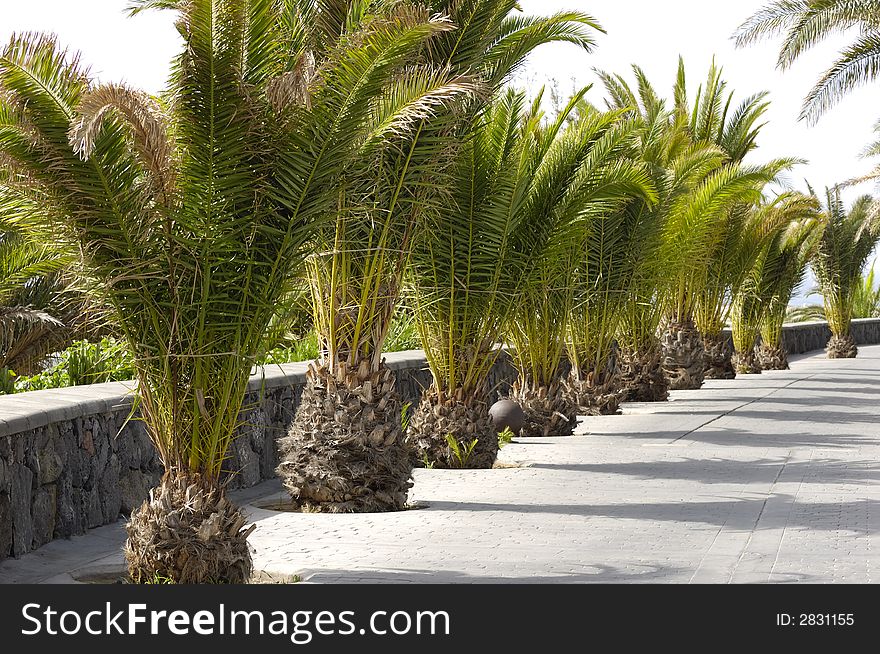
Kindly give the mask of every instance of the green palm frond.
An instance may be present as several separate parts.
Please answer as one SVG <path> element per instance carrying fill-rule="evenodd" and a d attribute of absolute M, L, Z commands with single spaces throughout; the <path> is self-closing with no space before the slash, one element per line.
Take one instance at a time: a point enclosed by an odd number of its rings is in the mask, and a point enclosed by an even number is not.
<path fill-rule="evenodd" d="M 570 358 L 576 369 L 585 368 L 608 352 L 607 333 L 613 335 L 616 323 L 600 319 L 599 315 L 610 316 L 622 297 L 614 292 L 631 277 L 635 257 L 628 258 L 622 251 L 638 243 L 641 224 L 606 220 L 607 215 L 632 217 L 622 209 L 632 203 L 649 205 L 656 201 L 656 194 L 644 166 L 627 158 L 638 127 L 636 122 L 624 119 L 623 111 L 582 113 L 550 146 L 535 174 L 530 192 L 533 198 L 528 205 L 528 223 L 544 230 L 534 243 L 521 249 L 530 252 L 529 268 L 522 271 L 521 294 L 513 311 L 510 331 L 522 379 L 530 385 L 549 386 L 558 376 L 568 340 Z M 604 245 L 613 241 L 618 253 L 611 253 Z M 568 109 L 573 109 L 581 98 L 575 97 Z M 596 330 L 597 322 L 602 322 L 602 330 Z M 602 238 L 616 229 L 618 233 Z M 558 133 L 552 126 L 549 134 Z"/>
<path fill-rule="evenodd" d="M 859 37 L 855 42 L 841 52 L 839 57 L 817 82 L 806 98 L 800 118 L 813 120 L 835 106 L 840 99 L 854 90 L 875 80 L 880 76 L 880 31 L 873 31 Z"/>
<path fill-rule="evenodd" d="M 724 240 L 724 232 L 717 227 L 730 217 L 730 213 L 736 206 L 756 204 L 760 202 L 763 188 L 775 180 L 779 172 L 789 167 L 789 162 L 781 161 L 766 166 L 724 166 L 709 175 L 689 194 L 678 199 L 672 204 L 664 238 L 663 258 L 679 256 L 682 262 L 672 288 L 672 315 L 679 318 L 687 318 L 693 315 L 699 295 L 711 285 L 710 269 L 714 258 Z"/>
<path fill-rule="evenodd" d="M 756 13 L 740 26 L 735 35 L 735 40 L 740 47 L 750 45 L 763 39 L 782 36 L 783 40 L 777 64 L 780 68 L 787 69 L 806 52 L 832 35 L 844 33 L 858 27 L 859 34 L 853 43 L 842 50 L 838 58 L 819 80 L 804 102 L 801 118 L 815 121 L 850 91 L 875 79 L 880 73 L 880 3 L 876 0 L 777 0 Z"/>
<path fill-rule="evenodd" d="M 833 333 L 840 336 L 848 334 L 853 315 L 856 293 L 866 264 L 880 237 L 880 219 L 875 200 L 870 196 L 861 196 L 847 210 L 838 188 L 826 189 L 824 208 L 826 216 L 826 226 L 812 261 L 812 267 L 823 295 L 826 317 Z"/>
<path fill-rule="evenodd" d="M 875 318 L 880 317 L 880 290 L 876 283 L 874 266 L 871 266 L 869 272 L 862 277 L 854 292 L 853 311 L 853 317 L 859 319 Z"/>
<path fill-rule="evenodd" d="M 820 213 L 820 207 L 815 197 L 794 193 L 786 193 L 763 205 L 759 210 L 765 214 L 774 215 L 779 225 L 770 239 L 760 246 L 735 295 L 731 314 L 735 349 L 740 352 L 750 352 L 755 344 L 759 331 L 766 330 L 765 345 L 776 347 L 780 345 L 782 326 L 791 297 L 804 278 L 807 262 L 815 251 L 824 226 Z"/>
<path fill-rule="evenodd" d="M 199 474 L 210 483 L 219 480 L 252 368 L 265 346 L 265 332 L 303 267 L 315 235 L 338 212 L 339 188 L 374 160 L 377 117 L 400 132 L 411 122 L 414 107 L 428 111 L 412 88 L 394 90 L 395 79 L 413 80 L 405 74 L 430 39 L 450 27 L 444 17 L 370 17 L 326 46 L 326 56 L 315 67 L 299 65 L 307 59 L 308 34 L 296 32 L 294 14 L 306 4 L 268 0 L 190 0 L 178 2 L 138 1 L 133 9 L 172 9 L 185 44 L 173 66 L 167 103 L 121 87 L 96 87 L 78 61 L 48 36 L 16 35 L 0 56 L 0 150 L 5 183 L 39 207 L 39 218 L 80 249 L 87 272 L 97 281 L 134 356 L 141 412 L 167 469 Z M 385 104 L 379 111 L 381 99 L 407 97 L 411 102 Z"/>
<path fill-rule="evenodd" d="M 585 51 L 592 51 L 596 43 L 595 36 L 597 32 L 605 33 L 595 18 L 582 12 L 565 11 L 546 17 L 529 17 L 509 15 L 500 26 L 493 42 L 487 51 L 483 69 L 485 77 L 490 85 L 496 86 L 508 79 L 522 64 L 530 53 L 540 45 L 552 42 L 572 44 Z M 507 2 L 505 6 L 517 6 L 512 2 Z"/>

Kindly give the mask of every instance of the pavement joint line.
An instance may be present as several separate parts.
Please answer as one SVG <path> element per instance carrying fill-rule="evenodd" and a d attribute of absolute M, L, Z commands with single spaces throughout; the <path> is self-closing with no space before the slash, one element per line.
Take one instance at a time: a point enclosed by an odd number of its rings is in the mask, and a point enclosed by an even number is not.
<path fill-rule="evenodd" d="M 751 400 L 733 408 L 719 415 L 663 445 L 666 446 L 671 446 L 711 424 L 731 415 L 735 412 L 762 401 L 770 397 L 780 391 L 785 390 L 796 384 L 805 381 L 809 381 L 820 373 L 816 373 L 811 375 L 794 380 L 784 386 L 774 389 L 765 395 Z"/>
<path fill-rule="evenodd" d="M 785 460 L 782 464 L 774 480 L 771 484 L 767 492 L 767 496 L 764 500 L 754 524 L 752 527 L 749 537 L 738 558 L 737 562 L 732 571 L 728 583 L 730 583 L 735 575 L 741 562 L 748 552 L 750 543 L 751 544 L 761 519 L 766 509 L 768 503 L 773 497 L 773 489 L 783 473 L 786 467 L 793 457 L 793 451 L 789 450 Z M 778 556 L 778 548 L 777 550 L 777 558 Z M 769 577 L 772 573 L 768 574 Z"/>
<path fill-rule="evenodd" d="M 768 579 L 772 579 L 786 536 L 788 526 L 791 521 L 791 516 L 795 508 L 808 471 L 811 468 L 815 450 L 811 449 L 808 464 L 800 478 L 798 487 L 789 508 L 785 523 L 782 528 L 782 533 L 775 553 L 774 560 L 771 566 Z"/>
<path fill-rule="evenodd" d="M 692 584 L 697 576 L 703 570 L 703 565 L 708 557 L 709 557 L 716 543 L 718 542 L 719 538 L 727 525 L 730 516 L 728 516 L 715 534 L 711 543 L 704 553 L 688 581 L 688 584 Z M 740 497 L 742 497 L 743 491 L 740 492 Z"/>

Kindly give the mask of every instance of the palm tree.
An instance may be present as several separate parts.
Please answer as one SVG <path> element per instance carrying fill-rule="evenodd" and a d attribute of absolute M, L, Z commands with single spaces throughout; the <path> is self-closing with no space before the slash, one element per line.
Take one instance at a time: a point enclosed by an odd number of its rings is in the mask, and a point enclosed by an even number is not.
<path fill-rule="evenodd" d="M 695 322 L 703 338 L 705 349 L 705 379 L 734 379 L 737 373 L 732 361 L 734 350 L 723 332 L 728 320 L 734 299 L 740 296 L 741 289 L 764 246 L 781 226 L 767 219 L 775 216 L 754 206 L 739 205 L 732 208 L 724 218 L 719 228 L 724 237 L 712 257 L 708 270 L 709 281 L 699 297 L 695 313 Z"/>
<path fill-rule="evenodd" d="M 788 162 L 777 162 L 772 165 L 749 167 L 724 165 L 715 173 L 718 181 L 727 180 L 731 174 L 742 175 L 740 183 L 727 185 L 729 191 L 718 197 L 711 220 L 687 218 L 676 225 L 677 236 L 667 240 L 666 245 L 673 245 L 683 236 L 691 241 L 693 256 L 688 261 L 672 292 L 666 330 L 663 336 L 664 358 L 663 364 L 673 389 L 696 389 L 702 386 L 705 373 L 705 347 L 695 320 L 700 300 L 713 286 L 710 276 L 713 258 L 718 252 L 722 234 L 714 226 L 730 218 L 735 208 L 758 203 L 764 187 L 774 179 L 779 171 L 788 166 Z M 689 222 L 697 229 L 688 233 Z"/>
<path fill-rule="evenodd" d="M 513 305 L 521 270 L 521 255 L 514 250 L 527 192 L 516 185 L 527 177 L 517 169 L 530 161 L 525 155 L 528 125 L 524 96 L 510 91 L 473 120 L 457 158 L 447 211 L 437 214 L 414 249 L 411 268 L 413 302 L 416 320 L 433 379 L 431 387 L 426 389 L 410 420 L 408 440 L 421 461 L 436 467 L 492 467 L 497 454 L 497 441 L 488 411 L 488 374 L 497 359 L 502 330 Z M 472 452 L 470 458 L 456 462 L 453 456 L 462 449 Z"/>
<path fill-rule="evenodd" d="M 63 320 L 62 307 L 59 300 L 67 288 L 61 281 L 63 272 L 75 264 L 75 258 L 71 253 L 47 243 L 45 239 L 22 226 L 12 215 L 23 206 L 8 190 L 0 189 L 0 370 L 5 380 L 20 375 L 32 375 L 38 371 L 49 353 L 65 347 L 69 341 L 69 331 Z"/>
<path fill-rule="evenodd" d="M 383 364 L 382 353 L 396 305 L 418 211 L 417 203 L 426 204 L 432 199 L 415 186 L 438 171 L 443 147 L 438 145 L 438 131 L 428 120 L 457 98 L 474 90 L 474 82 L 445 68 L 424 66 L 424 72 L 382 99 L 388 106 L 377 105 L 376 130 L 380 142 L 371 159 L 338 186 L 338 212 L 335 222 L 323 225 L 316 233 L 317 251 L 309 257 L 306 270 L 310 291 L 312 321 L 320 343 L 321 359 L 309 368 L 306 385 L 289 433 L 278 441 L 281 462 L 277 470 L 295 501 L 310 510 L 343 512 L 404 509 L 412 471 L 411 457 L 403 442 L 400 399 L 396 393 L 394 373 Z M 307 6 L 304 24 L 313 30 L 308 58 L 316 68 L 328 65 L 330 54 L 371 20 L 393 20 L 403 12 L 417 10 L 414 4 L 381 2 L 335 3 L 346 10 L 328 16 L 327 4 Z M 411 126 L 384 122 L 405 106 Z M 444 31 L 456 29 L 447 16 Z M 395 178 L 401 166 L 409 168 Z"/>
<path fill-rule="evenodd" d="M 796 277 L 801 273 L 795 269 L 806 245 L 816 242 L 818 205 L 814 198 L 797 193 L 785 193 L 755 209 L 754 213 L 761 216 L 760 222 L 773 226 L 770 238 L 759 249 L 734 298 L 731 314 L 732 335 L 734 347 L 733 366 L 737 374 L 759 374 L 762 368 L 755 349 L 761 328 L 773 311 L 778 316 L 779 312 L 776 306 L 785 290 L 789 288 L 784 307 L 788 304 Z M 784 359 L 784 350 L 781 358 L 777 351 L 780 341 L 775 341 L 766 351 L 766 359 Z"/>
<path fill-rule="evenodd" d="M 880 317 L 880 288 L 877 287 L 875 271 L 876 261 L 872 265 L 867 273 L 862 276 L 856 288 L 853 306 L 853 317 L 857 319 L 867 319 Z"/>
<path fill-rule="evenodd" d="M 802 210 L 803 197 L 797 194 L 783 194 L 771 201 L 752 206 L 743 204 L 733 207 L 723 222 L 724 239 L 716 250 L 708 269 L 710 281 L 700 295 L 696 310 L 696 322 L 706 342 L 706 378 L 731 379 L 735 377 L 738 369 L 745 372 L 752 369 L 746 364 L 737 366 L 735 352 L 744 353 L 737 344 L 738 330 L 734 328 L 733 351 L 722 332 L 736 302 L 752 296 L 753 292 L 745 290 L 762 254 L 776 235 Z M 750 324 L 756 328 L 760 321 L 758 316 L 752 316 Z M 763 303 L 759 299 L 754 307 L 754 311 L 763 311 Z M 741 313 L 733 325 L 743 324 L 744 317 Z M 740 303 L 739 312 L 746 308 Z M 751 352 L 751 347 L 744 352 Z"/>
<path fill-rule="evenodd" d="M 649 263 L 640 277 L 650 282 L 631 296 L 621 340 L 625 345 L 624 367 L 628 372 L 629 399 L 665 400 L 667 389 L 646 375 L 658 358 L 672 389 L 693 389 L 702 386 L 705 366 L 705 348 L 694 318 L 700 297 L 712 286 L 711 264 L 724 241 L 725 225 L 734 207 L 759 202 L 763 187 L 792 162 L 780 160 L 761 166 L 743 165 L 742 160 L 753 147 L 764 106 L 761 95 L 747 99 L 729 116 L 733 97 L 724 95 L 725 85 L 713 65 L 705 89 L 701 89 L 692 108 L 688 98 L 683 60 L 679 60 L 673 107 L 670 111 L 640 68 L 634 67 L 639 90 L 635 94 L 621 76 L 602 75 L 614 107 L 638 107 L 645 129 L 642 148 L 660 192 L 655 245 L 649 246 L 651 238 L 640 239 L 641 247 L 648 247 L 641 259 Z M 661 311 L 665 325 L 660 343 L 663 355 L 659 354 L 652 333 L 660 324 Z"/>
<path fill-rule="evenodd" d="M 117 326 L 132 352 L 137 376 L 138 407 L 166 470 L 160 485 L 130 518 L 125 552 L 132 580 L 145 581 L 160 575 L 177 582 L 247 581 L 252 567 L 244 512 L 226 498 L 222 473 L 252 369 L 264 345 L 266 329 L 301 266 L 316 229 L 336 213 L 339 182 L 373 157 L 384 141 L 384 125 L 406 126 L 412 112 L 384 101 L 423 73 L 408 65 L 431 38 L 448 29 L 448 20 L 403 12 L 399 19 L 367 21 L 357 32 L 330 49 L 325 67 L 311 66 L 307 9 L 315 2 L 279 3 L 272 0 L 137 0 L 131 13 L 151 8 L 174 9 L 185 47 L 174 63 L 168 91 L 160 100 L 121 85 L 95 86 L 75 56 L 60 48 L 53 37 L 34 34 L 16 35 L 0 56 L 0 153 L 6 184 L 33 200 L 41 219 L 78 246 L 89 274 L 99 281 Z M 377 121 L 376 106 L 389 107 L 383 121 Z"/>
<path fill-rule="evenodd" d="M 808 213 L 800 219 L 792 221 L 788 227 L 775 237 L 755 271 L 756 287 L 761 295 L 765 309 L 760 324 L 761 343 L 756 350 L 757 365 L 763 370 L 785 370 L 789 368 L 787 353 L 783 346 L 783 327 L 791 298 L 804 281 L 808 264 L 815 252 L 824 227 L 817 199 L 810 197 L 810 207 L 805 207 Z"/>
<path fill-rule="evenodd" d="M 720 164 L 720 157 L 715 148 L 694 147 L 679 116 L 668 110 L 639 67 L 633 67 L 639 84 L 635 93 L 621 76 L 602 73 L 601 77 L 610 96 L 609 108 L 626 109 L 639 126 L 638 137 L 635 141 L 632 155 L 646 166 L 658 197 L 654 205 L 644 202 L 629 209 L 643 214 L 636 219 L 640 234 L 629 242 L 630 251 L 627 257 L 634 267 L 620 310 L 620 323 L 617 333 L 617 365 L 621 401 L 659 402 L 668 400 L 669 381 L 661 365 L 662 351 L 658 333 L 669 295 L 666 282 L 675 276 L 669 273 L 679 264 L 679 256 L 663 259 L 671 250 L 662 246 L 666 226 L 671 217 L 673 207 L 680 209 L 710 171 Z"/>
<path fill-rule="evenodd" d="M 573 259 L 567 252 L 569 228 L 574 220 L 562 208 L 577 207 L 572 201 L 563 202 L 570 181 L 582 159 L 583 148 L 574 135 L 575 129 L 570 126 L 562 133 L 563 126 L 575 113 L 575 100 L 562 109 L 552 124 L 545 129 L 541 125 L 541 115 L 537 110 L 543 96 L 543 89 L 536 101 L 531 129 L 538 146 L 534 155 L 538 159 L 546 159 L 551 148 L 566 153 L 565 166 L 543 167 L 542 172 L 560 174 L 562 182 L 550 179 L 547 188 L 552 188 L 556 195 L 549 197 L 548 207 L 536 202 L 530 203 L 539 220 L 553 221 L 545 251 L 532 253 L 532 266 L 520 290 L 519 302 L 513 307 L 505 330 L 518 376 L 511 388 L 510 397 L 520 405 L 527 419 L 519 434 L 528 437 L 553 437 L 571 435 L 577 422 L 578 408 L 564 393 L 563 377 L 566 372 L 565 339 L 573 298 L 570 281 L 573 271 L 571 265 Z M 582 98 L 587 88 L 577 95 Z"/>
<path fill-rule="evenodd" d="M 524 221 L 549 230 L 543 248 L 529 252 L 532 258 L 512 313 L 508 330 L 519 375 L 510 395 L 523 407 L 528 421 L 521 435 L 538 436 L 563 436 L 571 433 L 579 413 L 595 409 L 580 402 L 571 380 L 564 379 L 567 368 L 581 373 L 578 352 L 568 356 L 571 366 L 566 367 L 566 343 L 570 334 L 581 327 L 585 312 L 581 307 L 593 298 L 581 297 L 576 282 L 590 262 L 584 262 L 584 252 L 590 252 L 589 243 L 606 223 L 606 216 L 619 214 L 621 208 L 638 200 L 653 202 L 653 192 L 643 167 L 626 158 L 637 126 L 633 121 L 622 120 L 622 112 L 600 113 L 580 103 L 578 117 L 560 134 L 561 129 L 581 100 L 584 91 L 574 97 L 549 128 L 535 127 L 533 162 L 522 171 L 528 177 L 519 183 L 529 189 Z"/>
<path fill-rule="evenodd" d="M 617 366 L 618 338 L 626 303 L 640 268 L 641 250 L 650 240 L 650 232 L 655 224 L 650 209 L 656 199 L 646 171 L 643 184 L 648 191 L 633 195 L 617 209 L 605 208 L 585 224 L 581 238 L 573 240 L 575 300 L 569 323 L 568 352 L 571 368 L 567 391 L 583 415 L 610 415 L 618 412 L 620 384 Z M 635 134 L 639 124 L 633 121 L 630 133 Z"/>
<path fill-rule="evenodd" d="M 510 93 L 485 110 L 481 102 L 471 106 L 450 136 L 462 144 L 452 159 L 444 189 L 443 210 L 428 215 L 414 245 L 409 271 L 416 322 L 433 378 L 409 422 L 408 440 L 420 461 L 438 466 L 492 467 L 499 447 L 488 412 L 490 393 L 486 380 L 499 354 L 497 347 L 521 278 L 524 252 L 520 247 L 530 247 L 527 223 L 523 225 L 521 208 L 528 197 L 525 187 L 518 187 L 520 168 L 530 162 L 524 156 L 529 150 L 522 137 L 524 98 Z M 563 23 L 544 32 L 543 19 L 526 19 L 509 15 L 518 6 L 514 0 L 462 3 L 468 10 L 467 22 L 484 26 L 456 48 L 487 52 L 484 76 L 490 97 L 530 49 L 561 34 L 587 51 L 592 48 L 592 35 L 598 27 L 593 19 L 578 13 L 560 14 Z M 499 57 L 494 54 L 498 43 L 511 51 Z M 464 449 L 470 453 L 466 461 L 455 455 Z M 511 40 L 507 35 L 522 29 L 522 34 Z"/>
<path fill-rule="evenodd" d="M 704 346 L 704 377 L 728 379 L 736 376 L 731 362 L 732 350 L 722 333 L 727 321 L 731 303 L 762 246 L 773 233 L 774 226 L 762 220 L 767 214 L 753 211 L 747 203 L 732 207 L 716 224 L 717 241 L 710 256 L 704 284 L 696 299 L 694 320 Z M 769 106 L 766 92 L 755 94 L 734 105 L 735 92 L 727 92 L 727 83 L 722 76 L 722 71 L 713 61 L 704 84 L 700 86 L 693 105 L 689 104 L 684 63 L 680 58 L 675 93 L 676 109 L 683 117 L 687 115 L 689 134 L 694 141 L 714 144 L 724 152 L 726 162 L 740 166 L 748 154 L 758 148 L 758 139 L 763 125 L 762 120 Z M 769 168 L 780 169 L 787 165 L 781 161 L 769 163 Z M 684 351 L 699 350 L 697 341 Z"/>
<path fill-rule="evenodd" d="M 826 189 L 825 209 L 826 225 L 812 261 L 812 267 L 822 292 L 826 318 L 833 334 L 826 349 L 829 358 L 853 358 L 857 356 L 858 350 L 850 329 L 856 292 L 864 268 L 880 237 L 880 217 L 874 199 L 867 195 L 858 198 L 848 211 L 841 197 L 839 188 Z"/>
<path fill-rule="evenodd" d="M 316 327 L 324 355 L 309 373 L 307 387 L 288 435 L 279 442 L 282 463 L 277 470 L 296 501 L 311 508 L 332 511 L 383 511 L 404 509 L 413 466 L 410 450 L 404 443 L 400 399 L 396 394 L 394 373 L 383 364 L 382 353 L 400 297 L 412 250 L 446 210 L 449 180 L 463 131 L 485 103 L 536 46 L 563 40 L 590 49 L 595 23 L 590 17 L 573 11 L 537 18 L 513 16 L 516 3 L 509 0 L 436 1 L 427 4 L 428 13 L 446 16 L 450 29 L 436 36 L 419 55 L 431 74 L 421 83 L 441 86 L 449 97 L 433 94 L 434 101 L 445 100 L 443 107 L 414 105 L 413 112 L 432 110 L 409 126 L 409 137 L 388 143 L 359 177 L 349 179 L 340 192 L 340 219 L 319 234 L 319 253 L 310 259 L 308 269 Z M 421 2 L 382 1 L 351 4 L 361 12 L 373 4 L 376 11 L 425 11 Z M 361 20 L 349 11 L 348 24 Z M 421 92 L 421 88 L 403 89 L 411 94 Z M 400 128 L 390 125 L 387 131 L 396 133 Z M 343 28 L 334 24 L 334 36 Z"/>
<path fill-rule="evenodd" d="M 739 27 L 734 37 L 738 46 L 743 47 L 769 37 L 784 36 L 777 63 L 780 69 L 788 69 L 806 52 L 830 36 L 855 29 L 857 33 L 854 41 L 840 52 L 839 57 L 817 82 L 804 101 L 801 118 L 815 121 L 849 92 L 876 79 L 880 70 L 880 2 L 876 0 L 776 0 L 752 16 Z"/>

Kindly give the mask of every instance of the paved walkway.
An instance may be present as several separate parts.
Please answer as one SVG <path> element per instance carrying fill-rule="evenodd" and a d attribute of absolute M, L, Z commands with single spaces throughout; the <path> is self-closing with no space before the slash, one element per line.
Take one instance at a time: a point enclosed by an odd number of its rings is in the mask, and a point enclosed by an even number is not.
<path fill-rule="evenodd" d="M 500 461 L 524 467 L 479 471 L 418 470 L 411 500 L 427 508 L 386 515 L 333 515 L 278 513 L 250 507 L 258 528 L 252 536 L 256 568 L 278 574 L 297 574 L 313 582 L 844 582 L 868 583 L 880 581 L 880 348 L 865 347 L 859 360 L 831 362 L 818 355 L 798 359 L 791 371 L 710 383 L 701 391 L 675 393 L 669 404 L 625 404 L 623 416 L 585 419 L 575 438 L 520 441 L 504 449 Z M 110 570 L 121 565 L 122 526 L 118 523 L 67 541 L 56 541 L 25 557 L 0 563 L 0 582 L 70 581 L 75 569 Z M 237 495 L 241 502 L 284 496 L 276 482 Z"/>

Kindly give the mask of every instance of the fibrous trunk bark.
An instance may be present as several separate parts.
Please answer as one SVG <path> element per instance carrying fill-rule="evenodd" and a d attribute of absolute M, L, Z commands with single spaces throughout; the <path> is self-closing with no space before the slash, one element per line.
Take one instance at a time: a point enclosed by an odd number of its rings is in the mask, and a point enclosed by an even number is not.
<path fill-rule="evenodd" d="M 536 386 L 520 379 L 513 384 L 510 397 L 520 405 L 526 416 L 526 422 L 519 435 L 526 437 L 558 437 L 571 435 L 577 423 L 578 406 L 570 401 L 562 382 L 554 382 L 548 386 Z"/>
<path fill-rule="evenodd" d="M 440 468 L 491 469 L 496 461 L 498 452 L 498 437 L 489 412 L 488 393 L 481 393 L 476 397 L 441 395 L 433 386 L 426 391 L 410 420 L 406 439 L 418 462 L 427 467 Z M 449 437 L 457 444 L 458 452 L 450 444 Z"/>
<path fill-rule="evenodd" d="M 669 383 L 661 367 L 662 353 L 659 341 L 635 350 L 622 347 L 619 357 L 620 382 L 622 389 L 620 397 L 622 402 L 663 402 L 668 400 L 669 394 Z"/>
<path fill-rule="evenodd" d="M 734 351 L 729 339 L 721 335 L 715 335 L 713 336 L 705 336 L 703 339 L 705 351 L 705 368 L 704 375 L 705 379 L 735 379 L 736 375 L 736 370 L 733 364 L 732 359 Z"/>
<path fill-rule="evenodd" d="M 756 348 L 756 357 L 759 365 L 762 370 L 786 370 L 790 369 L 786 351 L 780 347 L 770 347 L 762 344 Z"/>
<path fill-rule="evenodd" d="M 664 333 L 661 340 L 663 349 L 662 367 L 669 381 L 670 390 L 696 390 L 701 388 L 704 380 L 705 362 L 705 350 L 703 340 L 699 331 L 691 319 L 683 322 L 671 322 Z"/>
<path fill-rule="evenodd" d="M 827 356 L 830 359 L 835 359 L 856 358 L 858 354 L 858 349 L 855 341 L 851 334 L 833 335 L 832 336 L 826 348 Z"/>
<path fill-rule="evenodd" d="M 735 352 L 733 356 L 733 364 L 736 370 L 737 374 L 750 375 L 759 374 L 763 371 L 759 364 L 754 348 L 746 352 Z"/>
<path fill-rule="evenodd" d="M 568 402 L 578 407 L 578 414 L 588 416 L 615 415 L 620 412 L 620 379 L 616 370 L 596 375 L 593 371 L 584 376 L 577 376 L 574 370 L 565 382 L 565 392 Z"/>
<path fill-rule="evenodd" d="M 141 507 L 133 512 L 126 526 L 128 536 L 124 551 L 130 579 L 135 583 L 216 584 L 224 583 L 239 584 L 247 583 L 254 571 L 247 539 L 255 526 L 245 529 L 246 517 L 241 509 L 226 498 L 223 488 L 194 476 L 172 472 L 166 474 Z"/>
<path fill-rule="evenodd" d="M 355 369 L 350 369 L 343 363 L 338 364 L 335 375 L 328 367 L 314 364 L 310 366 L 305 387 L 296 415 L 287 435 L 279 440 L 280 464 L 276 470 L 295 503 L 306 510 L 342 513 L 399 511 L 405 509 L 414 463 L 411 452 L 404 443 L 401 402 L 395 390 L 395 374 L 382 363 L 377 370 L 371 370 L 366 359 Z"/>

